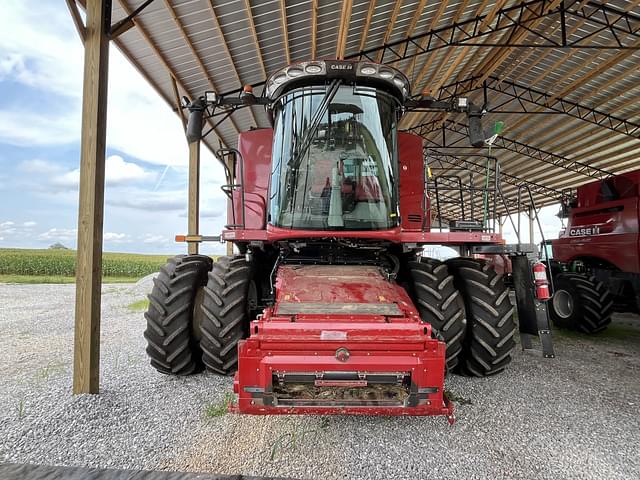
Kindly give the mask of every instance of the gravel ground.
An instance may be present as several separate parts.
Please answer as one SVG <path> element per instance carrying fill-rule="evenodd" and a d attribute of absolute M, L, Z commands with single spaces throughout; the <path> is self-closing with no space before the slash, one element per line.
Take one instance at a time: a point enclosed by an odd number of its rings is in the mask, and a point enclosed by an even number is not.
<path fill-rule="evenodd" d="M 608 331 L 593 337 L 555 332 L 556 360 L 517 350 L 513 364 L 505 374 L 485 379 L 447 378 L 447 389 L 457 397 L 457 423 L 450 428 L 444 418 L 324 417 L 253 417 L 228 414 L 213 417 L 205 412 L 220 406 L 233 385 L 230 379 L 207 374 L 184 378 L 172 378 L 158 374 L 148 365 L 145 350 L 143 313 L 131 311 L 126 306 L 143 298 L 148 285 L 108 285 L 104 287 L 102 332 L 101 395 L 71 396 L 74 285 L 0 285 L 0 461 L 115 468 L 176 470 L 305 478 L 347 479 L 354 478 L 435 478 L 618 479 L 640 478 L 640 323 L 635 316 L 618 317 Z"/>

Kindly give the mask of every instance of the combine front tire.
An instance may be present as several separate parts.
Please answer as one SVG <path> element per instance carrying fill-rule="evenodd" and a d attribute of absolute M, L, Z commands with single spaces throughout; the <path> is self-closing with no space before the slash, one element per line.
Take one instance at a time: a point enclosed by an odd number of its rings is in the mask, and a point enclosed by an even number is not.
<path fill-rule="evenodd" d="M 556 326 L 575 330 L 590 334 L 599 332 L 605 329 L 611 321 L 611 315 L 613 311 L 613 298 L 608 289 L 603 283 L 594 278 L 583 274 L 569 273 L 562 273 L 554 277 L 554 284 L 555 290 L 550 305 L 551 318 Z"/>
<path fill-rule="evenodd" d="M 209 274 L 203 297 L 201 323 L 201 339 L 200 343 L 203 353 L 202 359 L 207 368 L 213 372 L 225 375 L 232 375 L 237 369 L 238 354 L 237 349 L 238 342 L 248 334 L 249 316 L 249 303 L 248 299 L 251 282 L 251 270 L 243 255 L 232 257 L 220 257 Z"/>
<path fill-rule="evenodd" d="M 446 351 L 446 366 L 451 371 L 458 363 L 466 328 L 465 308 L 462 297 L 454 285 L 452 275 L 450 275 L 446 264 L 434 259 L 421 257 L 416 261 L 410 261 L 408 265 L 413 282 L 414 298 L 422 320 L 430 323 L 436 334 L 440 336 L 447 346 Z"/>
<path fill-rule="evenodd" d="M 511 362 L 511 353 L 515 345 L 516 324 L 513 316 L 514 308 L 509 299 L 509 291 L 505 285 L 501 275 L 496 274 L 494 269 L 481 260 L 466 258 L 454 258 L 445 262 L 454 276 L 455 286 L 459 289 L 464 299 L 468 324 L 466 337 L 460 367 L 461 373 L 481 377 L 501 372 Z"/>
<path fill-rule="evenodd" d="M 147 326 L 144 335 L 148 344 L 146 350 L 152 366 L 158 371 L 165 374 L 188 375 L 201 369 L 200 354 L 199 348 L 192 334 L 192 321 L 196 291 L 206 283 L 207 273 L 211 268 L 212 261 L 209 257 L 196 255 L 170 257 L 167 264 L 161 268 L 159 274 L 154 280 L 154 286 L 149 297 L 149 307 L 145 315 Z"/>

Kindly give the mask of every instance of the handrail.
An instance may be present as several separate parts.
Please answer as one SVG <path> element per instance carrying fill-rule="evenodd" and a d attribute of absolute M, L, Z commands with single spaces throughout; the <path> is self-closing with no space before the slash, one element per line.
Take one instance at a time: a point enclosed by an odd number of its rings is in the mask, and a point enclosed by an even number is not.
<path fill-rule="evenodd" d="M 442 203 L 450 204 L 454 203 L 458 205 L 462 222 L 468 220 L 479 223 L 481 219 L 476 219 L 476 213 L 482 216 L 480 229 L 485 232 L 496 233 L 496 223 L 495 216 L 497 208 L 497 203 L 499 183 L 499 165 L 496 158 L 491 156 L 486 156 L 487 161 L 486 168 L 483 168 L 484 178 L 480 186 L 476 187 L 473 173 L 464 168 L 460 169 L 468 174 L 468 183 L 462 178 L 463 172 L 459 175 L 434 175 L 432 183 L 435 196 L 435 208 L 440 222 L 438 226 L 442 230 L 441 220 L 444 209 Z M 429 194 L 429 182 L 425 181 L 425 196 Z M 457 192 L 452 195 L 446 195 L 442 192 Z M 457 169 L 442 169 L 449 172 Z M 434 210 L 432 201 L 429 210 Z M 455 199 L 457 193 L 459 193 L 459 199 Z M 478 206 L 481 212 L 475 211 Z M 489 221 L 492 215 L 494 221 Z M 495 162 L 492 167 L 491 159 Z M 490 179 L 493 174 L 493 181 Z M 425 202 L 422 207 L 425 208 Z"/>
<path fill-rule="evenodd" d="M 228 183 L 221 186 L 221 190 L 225 193 L 230 200 L 232 213 L 232 224 L 225 225 L 225 228 L 239 228 L 244 229 L 246 224 L 246 211 L 244 181 L 244 163 L 242 154 L 236 149 L 230 148 L 216 150 L 216 156 L 220 158 L 225 170 L 225 174 Z M 235 201 L 234 203 L 233 192 L 238 188 L 240 189 L 241 199 L 241 203 L 242 223 L 238 223 L 236 216 Z M 233 155 L 234 160 L 233 171 L 228 166 L 224 158 Z M 240 172 L 240 183 L 236 183 L 236 179 L 234 177 L 236 162 L 239 166 Z"/>

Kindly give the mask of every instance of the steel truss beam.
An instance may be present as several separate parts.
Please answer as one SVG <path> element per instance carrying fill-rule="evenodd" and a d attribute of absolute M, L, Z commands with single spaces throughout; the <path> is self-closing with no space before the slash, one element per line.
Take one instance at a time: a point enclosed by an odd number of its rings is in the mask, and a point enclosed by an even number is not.
<path fill-rule="evenodd" d="M 637 42 L 640 38 L 640 16 L 594 1 L 580 2 L 576 0 L 562 2 L 558 7 L 550 8 L 553 2 L 549 0 L 531 0 L 499 10 L 492 21 L 480 29 L 487 16 L 483 15 L 430 30 L 424 33 L 362 51 L 347 57 L 375 61 L 380 58 L 380 63 L 390 63 L 428 53 L 440 49 L 452 46 L 470 46 L 500 48 L 569 48 L 592 49 L 639 49 Z M 523 43 L 513 43 L 510 36 L 503 42 L 482 42 L 478 40 L 490 35 L 519 27 L 529 30 L 531 40 Z M 552 35 L 548 35 L 543 31 L 534 31 L 528 26 L 544 18 L 559 23 L 561 28 Z M 566 36 L 567 26 L 572 24 L 571 20 L 586 21 L 593 25 L 594 29 L 581 29 L 570 38 Z M 598 37 L 598 43 L 594 42 L 594 37 Z M 529 17 L 523 20 L 526 13 Z"/>
<path fill-rule="evenodd" d="M 581 174 L 596 179 L 602 179 L 613 175 L 612 173 L 591 165 L 564 157 L 503 136 L 498 136 L 493 145 L 496 148 L 502 148 L 566 170 Z M 413 127 L 408 130 L 423 137 L 431 144 L 431 148 L 460 148 L 459 142 L 466 138 L 468 129 L 467 125 L 452 120 L 440 121 L 437 120 Z M 442 131 L 443 140 L 441 144 L 427 137 L 430 133 Z M 448 143 L 446 132 L 453 132 L 462 135 L 459 139 L 452 143 Z"/>
<path fill-rule="evenodd" d="M 549 93 L 514 82 L 493 76 L 489 77 L 483 84 L 477 85 L 479 75 L 441 87 L 439 92 L 438 99 L 442 100 L 482 90 L 487 113 L 514 114 L 564 114 L 640 140 L 640 124 L 632 122 L 597 109 L 562 98 L 556 97 Z M 505 95 L 509 98 L 498 105 L 493 105 L 488 101 L 490 91 Z M 548 109 L 542 112 L 529 109 L 533 105 Z"/>
<path fill-rule="evenodd" d="M 345 59 L 365 59 L 375 62 L 387 64 L 423 55 L 439 49 L 455 46 L 471 46 L 497 48 L 540 48 L 640 50 L 640 16 L 611 6 L 593 1 L 566 0 L 553 9 L 553 0 L 530 0 L 509 7 L 500 9 L 486 26 L 481 27 L 488 15 L 482 15 L 466 20 L 456 22 L 396 41 L 348 55 Z M 542 39 L 542 43 L 529 42 L 512 44 L 510 35 L 504 43 L 485 43 L 478 41 L 491 34 L 517 28 L 518 27 L 530 30 L 537 40 Z M 543 32 L 533 31 L 529 26 L 535 22 L 549 17 L 562 26 L 550 37 Z M 594 25 L 594 30 L 590 32 L 585 29 L 581 29 L 573 35 L 571 39 L 566 38 L 567 27 L 573 23 L 569 20 L 588 21 Z M 241 87 L 225 92 L 221 95 L 231 95 L 243 91 Z M 590 43 L 596 36 L 607 36 L 595 42 Z M 264 85 L 265 81 L 252 84 L 254 88 Z M 531 16 L 525 19 L 522 17 L 529 12 Z M 621 35 L 629 38 L 621 40 Z M 422 45 L 424 37 L 428 40 Z"/>
<path fill-rule="evenodd" d="M 483 164 L 465 157 L 460 157 L 452 153 L 441 152 L 430 147 L 425 147 L 422 149 L 426 159 L 432 159 L 439 162 L 443 162 L 453 167 L 460 168 L 484 175 L 487 167 Z M 547 186 L 526 180 L 500 170 L 499 174 L 500 178 L 500 182 L 508 184 L 518 188 L 525 186 L 529 187 L 532 193 L 537 194 L 555 200 L 559 201 L 562 196 L 562 192 Z M 516 200 L 505 198 L 510 207 L 517 208 L 517 204 Z M 525 207 L 524 203 L 521 207 Z"/>

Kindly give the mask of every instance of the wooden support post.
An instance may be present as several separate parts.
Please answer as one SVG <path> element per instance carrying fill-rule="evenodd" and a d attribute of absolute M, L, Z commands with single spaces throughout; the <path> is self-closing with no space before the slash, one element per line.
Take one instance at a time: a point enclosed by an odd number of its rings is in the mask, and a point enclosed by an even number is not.
<path fill-rule="evenodd" d="M 200 147 L 201 141 L 199 140 L 189 143 L 189 172 L 188 195 L 188 235 L 199 235 L 199 205 L 200 175 Z M 188 245 L 188 254 L 199 254 L 199 244 L 191 241 Z"/>
<path fill-rule="evenodd" d="M 498 223 L 499 233 L 501 235 L 503 235 L 503 228 L 504 224 L 503 221 L 502 216 L 498 216 L 497 219 Z"/>
<path fill-rule="evenodd" d="M 75 327 L 73 393 L 99 393 L 99 360 L 102 257 L 105 169 L 108 62 L 109 41 L 108 36 L 111 20 L 111 0 L 86 0 L 86 31 L 84 68 L 79 199 L 78 235 L 77 250 Z"/>

